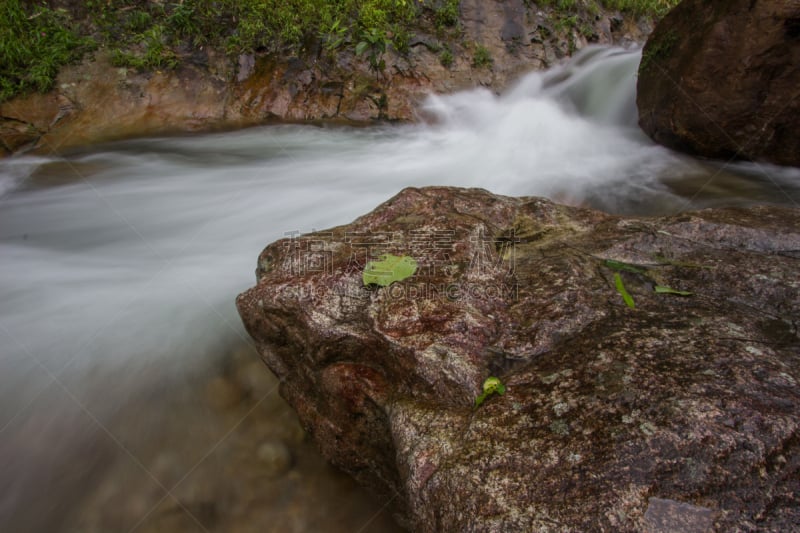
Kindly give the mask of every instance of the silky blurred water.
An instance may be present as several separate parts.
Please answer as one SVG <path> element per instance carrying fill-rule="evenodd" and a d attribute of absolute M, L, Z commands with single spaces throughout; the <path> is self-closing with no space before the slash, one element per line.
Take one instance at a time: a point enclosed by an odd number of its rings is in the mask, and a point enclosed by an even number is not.
<path fill-rule="evenodd" d="M 60 476 L 59 467 L 90 457 L 94 438 L 114 442 L 125 418 L 136 417 L 148 438 L 157 439 L 162 418 L 147 411 L 148 398 L 191 386 L 214 370 L 215 361 L 234 343 L 247 342 L 232 303 L 236 295 L 254 282 L 255 257 L 266 244 L 291 232 L 304 232 L 349 222 L 408 186 L 443 185 L 482 187 L 499 194 L 546 196 L 565 203 L 587 205 L 617 213 L 668 214 L 710 206 L 767 203 L 797 205 L 800 170 L 762 165 L 699 161 L 654 145 L 636 127 L 635 78 L 640 52 L 594 47 L 552 71 L 531 74 L 500 97 L 484 89 L 430 98 L 420 112 L 420 124 L 369 128 L 274 126 L 211 135 L 146 139 L 111 144 L 63 157 L 23 156 L 0 161 L 0 476 L 0 530 L 21 531 L 20 527 L 54 527 L 68 511 L 52 502 L 79 500 L 89 475 Z"/>

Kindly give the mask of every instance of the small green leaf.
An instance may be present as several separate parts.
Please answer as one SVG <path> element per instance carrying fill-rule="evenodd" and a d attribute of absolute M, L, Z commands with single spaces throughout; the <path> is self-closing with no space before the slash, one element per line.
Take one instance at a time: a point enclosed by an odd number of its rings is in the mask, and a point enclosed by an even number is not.
<path fill-rule="evenodd" d="M 486 399 L 493 394 L 504 395 L 506 391 L 505 385 L 496 377 L 491 376 L 485 380 L 482 387 L 483 391 L 475 400 L 475 408 L 479 407 Z"/>
<path fill-rule="evenodd" d="M 412 258 L 408 256 L 396 256 L 388 254 L 381 255 L 378 261 L 371 261 L 367 263 L 363 273 L 362 278 L 364 285 L 372 285 L 387 286 L 396 281 L 400 281 L 413 275 L 417 269 L 417 262 Z"/>
<path fill-rule="evenodd" d="M 605 265 L 610 268 L 617 271 L 625 271 L 633 273 L 641 274 L 645 274 L 646 270 L 640 267 L 626 263 L 614 260 L 609 259 L 605 261 Z"/>
<path fill-rule="evenodd" d="M 485 393 L 483 393 L 477 397 L 476 396 L 474 408 L 475 407 L 476 408 L 480 406 L 485 400 L 488 395 Z"/>
<path fill-rule="evenodd" d="M 654 287 L 654 291 L 659 294 L 669 294 L 683 296 L 690 296 L 694 294 L 692 292 L 674 289 L 670 287 L 666 286 L 657 285 Z"/>
<path fill-rule="evenodd" d="M 494 392 L 498 387 L 503 385 L 499 378 L 493 377 L 488 377 L 484 382 L 482 388 L 484 392 Z"/>
<path fill-rule="evenodd" d="M 618 272 L 614 274 L 615 285 L 617 290 L 621 295 L 627 306 L 631 308 L 635 308 L 635 304 L 633 299 L 626 289 L 624 285 L 621 277 Z"/>
<path fill-rule="evenodd" d="M 355 51 L 356 55 L 361 55 L 365 52 L 369 45 L 369 43 L 365 41 L 360 41 L 356 46 Z"/>

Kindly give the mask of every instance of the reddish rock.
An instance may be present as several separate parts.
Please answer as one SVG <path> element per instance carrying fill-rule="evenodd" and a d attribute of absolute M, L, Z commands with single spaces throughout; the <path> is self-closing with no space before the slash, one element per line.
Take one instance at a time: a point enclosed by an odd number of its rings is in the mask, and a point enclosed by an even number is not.
<path fill-rule="evenodd" d="M 432 532 L 744 530 L 787 531 L 800 528 L 800 340 L 797 329 L 800 312 L 800 211 L 769 207 L 711 210 L 665 218 L 622 218 L 533 198 L 508 198 L 473 189 L 407 189 L 352 224 L 270 245 L 259 256 L 256 286 L 237 297 L 238 311 L 263 358 L 281 381 L 281 391 L 325 456 L 398 507 L 403 522 L 415 531 Z M 419 264 L 416 275 L 384 288 L 365 289 L 361 276 L 368 252 L 413 256 Z M 508 388 L 504 396 L 492 395 L 476 410 L 473 402 L 490 374 L 499 377 Z M 615 286 L 618 273 L 636 305 L 629 309 Z M 655 293 L 655 285 L 691 292 L 690 297 Z M 607 259 L 638 266 L 623 268 Z"/>
<path fill-rule="evenodd" d="M 641 128 L 655 141 L 672 148 L 709 157 L 759 160 L 785 165 L 800 166 L 800 67 L 800 4 L 795 0 L 727 0 L 723 1 L 685 0 L 661 20 L 645 45 L 638 80 L 638 104 Z"/>

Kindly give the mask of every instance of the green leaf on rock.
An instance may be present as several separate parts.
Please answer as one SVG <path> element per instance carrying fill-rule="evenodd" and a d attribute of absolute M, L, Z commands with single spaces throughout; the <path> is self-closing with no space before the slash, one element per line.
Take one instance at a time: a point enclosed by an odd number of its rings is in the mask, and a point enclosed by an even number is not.
<path fill-rule="evenodd" d="M 689 291 L 678 290 L 667 286 L 656 285 L 654 288 L 654 291 L 659 294 L 669 294 L 681 296 L 690 296 L 694 294 Z"/>
<path fill-rule="evenodd" d="M 365 286 L 372 285 L 376 285 L 384 287 L 412 276 L 417 271 L 417 262 L 412 258 L 408 256 L 397 256 L 388 254 L 380 255 L 379 261 L 372 261 L 368 262 L 364 270 L 362 278 Z"/>
<path fill-rule="evenodd" d="M 614 274 L 615 285 L 617 290 L 621 295 L 627 306 L 631 308 L 635 308 L 635 304 L 633 299 L 626 289 L 624 285 L 621 277 L 618 272 Z"/>
<path fill-rule="evenodd" d="M 495 393 L 502 396 L 506 392 L 506 388 L 499 378 L 491 376 L 485 380 L 482 387 L 483 391 L 475 400 L 475 408 L 479 407 L 489 396 Z"/>

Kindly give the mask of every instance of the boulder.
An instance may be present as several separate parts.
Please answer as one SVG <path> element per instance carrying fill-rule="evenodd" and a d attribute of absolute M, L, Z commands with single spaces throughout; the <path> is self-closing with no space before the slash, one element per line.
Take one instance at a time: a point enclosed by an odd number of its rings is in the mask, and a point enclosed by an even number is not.
<path fill-rule="evenodd" d="M 708 157 L 759 160 L 784 165 L 800 166 L 800 92 L 800 3 L 793 0 L 728 0 L 722 1 L 684 0 L 659 22 L 645 45 L 638 80 L 638 104 L 641 128 L 657 142 L 672 148 Z"/>
<path fill-rule="evenodd" d="M 800 313 L 800 211 L 773 207 L 710 210 L 664 218 L 623 218 L 534 198 L 504 198 L 479 189 L 436 188 L 407 189 L 352 224 L 272 243 L 258 256 L 257 285 L 237 297 L 237 308 L 263 359 L 281 381 L 280 389 L 326 457 L 394 505 L 401 524 L 418 532 L 796 530 L 800 525 L 800 343 L 797 330 Z M 418 265 L 414 274 L 387 286 L 364 286 L 363 272 L 369 259 L 385 254 L 412 257 Z M 486 378 L 498 376 L 507 389 L 474 406 Z"/>

